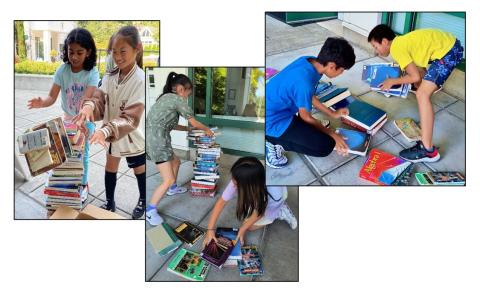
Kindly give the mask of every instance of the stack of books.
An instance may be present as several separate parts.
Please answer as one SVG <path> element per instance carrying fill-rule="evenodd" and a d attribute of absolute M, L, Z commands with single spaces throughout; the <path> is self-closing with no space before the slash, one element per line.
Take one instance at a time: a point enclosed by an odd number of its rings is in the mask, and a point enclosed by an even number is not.
<path fill-rule="evenodd" d="M 216 137 L 219 133 L 217 128 L 210 129 L 216 134 L 213 136 L 208 136 L 201 130 L 192 130 L 188 135 L 188 139 L 192 140 L 197 148 L 197 153 L 193 171 L 194 175 L 193 179 L 191 181 L 191 197 L 214 197 L 216 192 L 218 179 L 220 178 L 218 161 L 221 154 L 221 148 L 215 141 Z"/>
<path fill-rule="evenodd" d="M 44 189 L 44 193 L 46 196 L 46 208 L 50 211 L 54 211 L 61 206 L 68 206 L 75 209 L 80 210 L 84 208 L 88 195 L 87 186 L 83 185 L 82 182 L 84 172 L 82 154 L 78 153 L 77 155 L 67 158 L 67 161 L 58 167 L 49 172 L 47 181 Z"/>
<path fill-rule="evenodd" d="M 390 89 L 385 91 L 381 90 L 381 84 L 387 79 L 394 78 L 398 78 L 402 76 L 402 72 L 399 66 L 395 64 L 391 63 L 379 63 L 375 64 L 364 65 L 362 75 L 362 80 L 366 82 L 370 85 L 371 90 L 384 94 L 387 97 L 394 96 L 399 97 L 406 98 L 411 87 L 411 84 L 401 84 L 392 86 Z"/>
<path fill-rule="evenodd" d="M 52 169 L 48 174 L 48 178 L 45 186 L 44 193 L 46 196 L 46 206 L 47 210 L 52 211 L 56 210 L 59 206 L 68 206 L 75 209 L 80 210 L 85 206 L 88 195 L 88 188 L 85 181 L 84 174 L 86 173 L 84 169 L 84 157 L 85 135 L 77 129 L 76 125 L 65 121 L 65 128 L 66 136 L 71 147 L 66 155 L 66 161 L 59 166 Z"/>

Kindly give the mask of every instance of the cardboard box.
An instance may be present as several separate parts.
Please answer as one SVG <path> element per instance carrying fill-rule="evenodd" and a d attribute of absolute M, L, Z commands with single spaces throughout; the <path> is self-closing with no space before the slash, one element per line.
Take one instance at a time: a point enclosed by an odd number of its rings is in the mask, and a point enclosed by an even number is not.
<path fill-rule="evenodd" d="M 110 219 L 125 219 L 124 217 L 117 214 L 113 212 L 108 211 L 92 205 L 88 204 L 82 211 L 79 211 L 66 206 L 61 206 L 51 215 L 49 219 L 63 219 L 84 220 Z"/>

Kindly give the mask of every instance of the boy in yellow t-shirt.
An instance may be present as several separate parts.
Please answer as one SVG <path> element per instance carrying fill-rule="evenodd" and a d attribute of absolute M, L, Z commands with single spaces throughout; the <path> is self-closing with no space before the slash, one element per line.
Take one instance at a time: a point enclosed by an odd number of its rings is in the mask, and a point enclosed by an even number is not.
<path fill-rule="evenodd" d="M 396 36 L 392 29 L 386 25 L 381 24 L 372 29 L 368 37 L 368 41 L 374 48 L 378 55 L 385 57 L 390 55 L 407 74 L 399 78 L 385 80 L 381 86 L 382 90 L 389 90 L 393 85 L 410 83 L 415 88 L 420 117 L 420 122 L 422 133 L 422 139 L 414 146 L 400 152 L 400 157 L 413 162 L 435 162 L 441 158 L 437 147 L 433 146 L 432 140 L 434 117 L 433 107 L 430 99 L 433 93 L 441 89 L 443 85 L 455 67 L 461 62 L 464 50 L 459 41 L 453 34 L 436 29 L 419 29 L 401 36 Z M 426 70 L 428 63 L 430 66 Z"/>

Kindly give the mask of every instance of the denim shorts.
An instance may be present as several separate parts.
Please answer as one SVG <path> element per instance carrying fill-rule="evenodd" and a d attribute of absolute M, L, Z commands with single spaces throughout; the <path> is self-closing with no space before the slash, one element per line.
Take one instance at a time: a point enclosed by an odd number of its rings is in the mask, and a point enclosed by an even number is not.
<path fill-rule="evenodd" d="M 443 86 L 443 85 L 453 70 L 461 61 L 463 57 L 464 48 L 461 45 L 460 41 L 457 39 L 453 47 L 443 58 L 439 59 L 433 60 L 425 75 L 423 79 L 433 82 L 439 87 Z"/>

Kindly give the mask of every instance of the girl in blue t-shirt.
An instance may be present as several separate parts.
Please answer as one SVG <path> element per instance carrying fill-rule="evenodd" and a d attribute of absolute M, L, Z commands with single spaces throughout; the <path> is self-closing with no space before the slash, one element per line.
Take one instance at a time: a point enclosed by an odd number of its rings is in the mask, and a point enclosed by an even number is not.
<path fill-rule="evenodd" d="M 62 53 L 64 63 L 56 71 L 54 77 L 54 82 L 47 97 L 43 98 L 39 97 L 35 97 L 28 101 L 28 108 L 44 108 L 53 105 L 56 101 L 59 93 L 61 92 L 61 106 L 64 113 L 64 120 L 70 120 L 79 113 L 82 98 L 92 97 L 94 91 L 98 85 L 99 79 L 99 73 L 96 67 L 96 47 L 92 36 L 89 31 L 81 28 L 76 28 L 69 33 L 64 42 Z"/>

